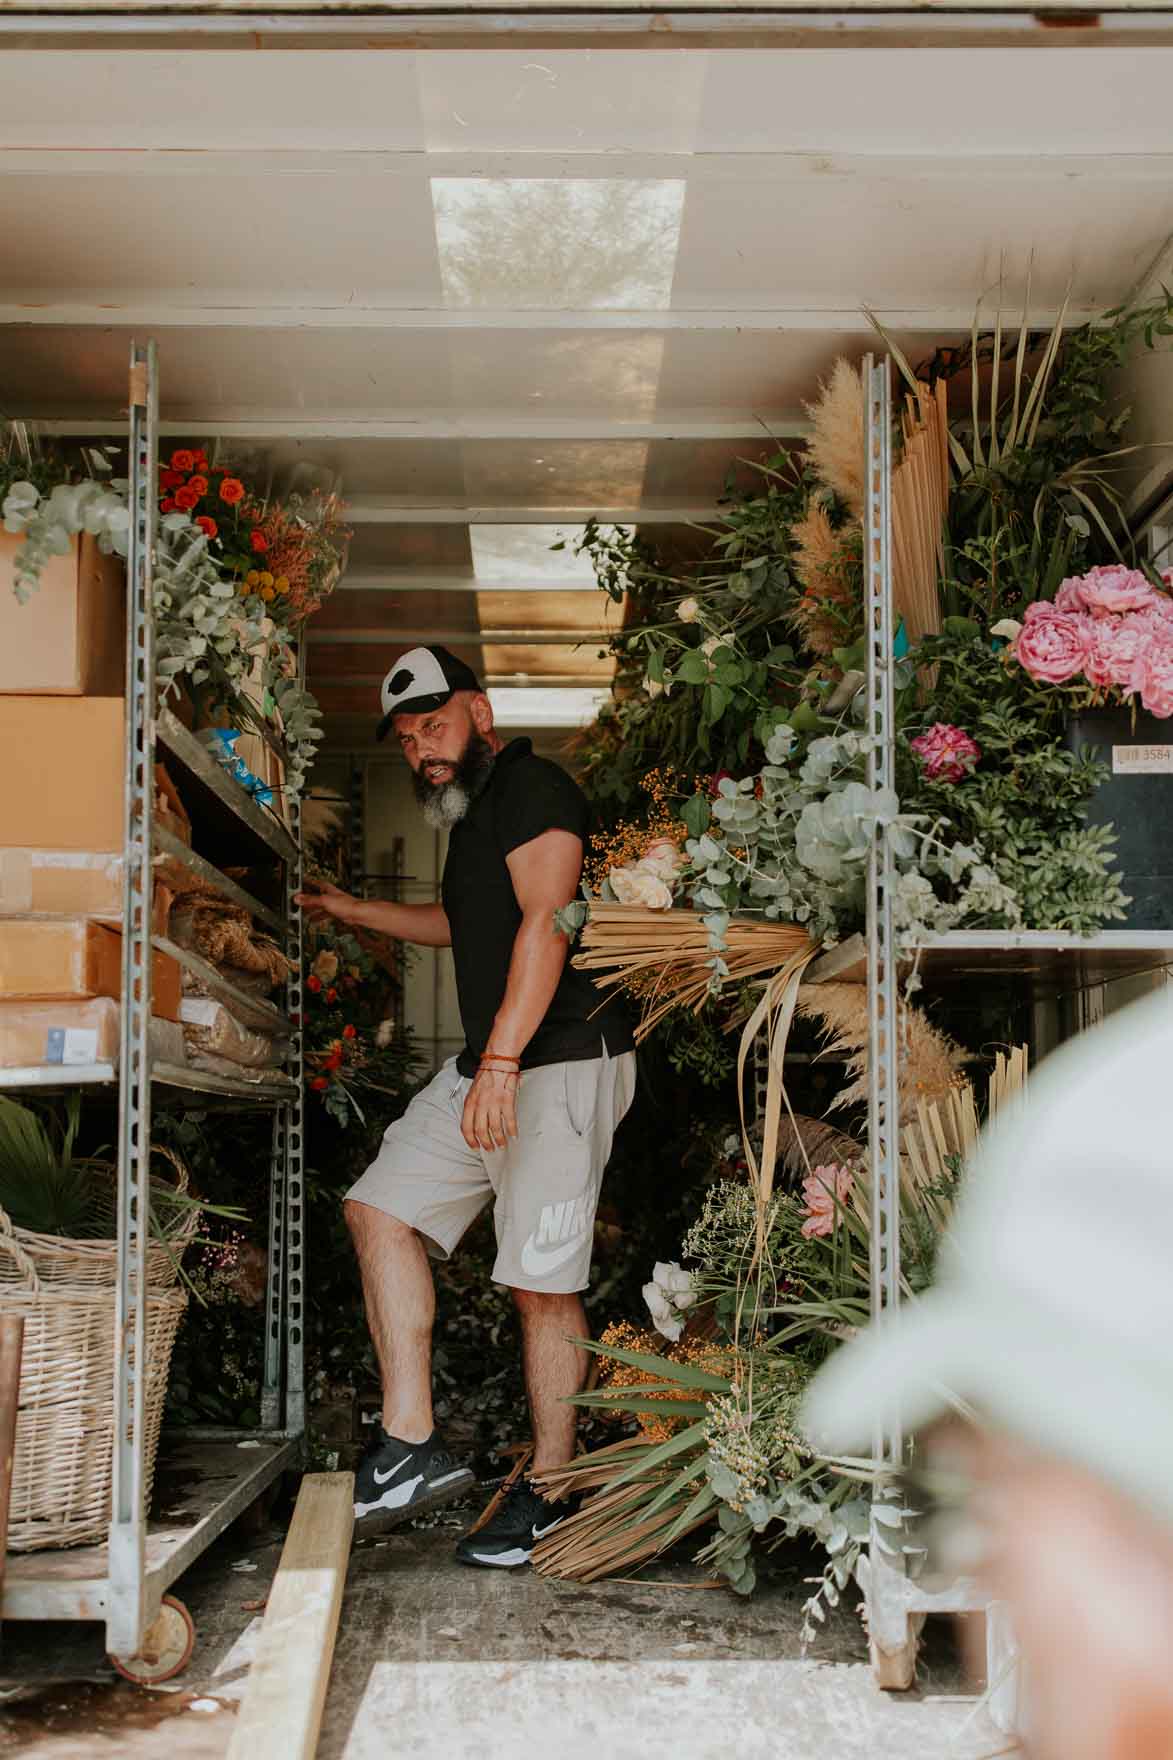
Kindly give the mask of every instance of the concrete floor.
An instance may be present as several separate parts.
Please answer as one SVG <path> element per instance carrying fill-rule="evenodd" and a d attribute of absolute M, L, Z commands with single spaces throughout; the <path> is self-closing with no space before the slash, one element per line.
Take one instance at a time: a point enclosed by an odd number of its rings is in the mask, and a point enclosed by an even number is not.
<path fill-rule="evenodd" d="M 552 1582 L 528 1573 L 486 1573 L 456 1566 L 450 1548 L 467 1517 L 447 1511 L 430 1526 L 408 1529 L 356 1550 L 351 1563 L 318 1760 L 448 1760 L 519 1760 L 556 1751 L 559 1760 L 637 1760 L 666 1745 L 687 1760 L 767 1760 L 976 1760 L 1004 1746 L 959 1692 L 959 1666 L 947 1632 L 929 1634 L 918 1695 L 884 1696 L 872 1688 L 859 1618 L 840 1609 L 809 1659 L 802 1659 L 798 1632 L 811 1556 L 790 1554 L 748 1602 L 697 1584 L 702 1574 L 686 1560 L 657 1569 L 653 1580 L 582 1585 Z M 259 1610 L 281 1553 L 281 1531 L 272 1527 L 253 1535 L 230 1532 L 178 1586 L 197 1623 L 197 1649 L 184 1680 L 147 1693 L 112 1675 L 97 1627 L 8 1626 L 0 1642 L 0 1754 L 51 1760 L 223 1760 L 260 1622 Z"/>

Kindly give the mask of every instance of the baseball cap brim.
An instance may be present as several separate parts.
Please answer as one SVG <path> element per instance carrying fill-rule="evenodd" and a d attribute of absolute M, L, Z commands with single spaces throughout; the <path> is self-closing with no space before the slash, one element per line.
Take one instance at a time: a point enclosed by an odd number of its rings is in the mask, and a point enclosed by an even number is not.
<path fill-rule="evenodd" d="M 1173 1453 L 1173 1406 L 1159 1352 L 1151 1362 L 1121 1359 L 1120 1352 L 1104 1348 L 1091 1333 L 1075 1341 L 1069 1327 L 1004 1292 L 983 1297 L 962 1287 L 939 1288 L 903 1305 L 899 1313 L 839 1348 L 811 1382 L 800 1413 L 801 1430 L 819 1454 L 835 1457 L 870 1454 L 875 1428 L 897 1422 L 907 1436 L 950 1414 L 970 1415 L 1100 1478 L 1173 1527 L 1173 1478 L 1166 1466 Z"/>
<path fill-rule="evenodd" d="M 397 703 L 393 710 L 382 718 L 376 730 L 376 739 L 380 741 L 384 740 L 392 728 L 395 717 L 402 714 L 426 713 L 444 706 L 456 693 L 455 689 L 444 692 L 426 694 Z"/>

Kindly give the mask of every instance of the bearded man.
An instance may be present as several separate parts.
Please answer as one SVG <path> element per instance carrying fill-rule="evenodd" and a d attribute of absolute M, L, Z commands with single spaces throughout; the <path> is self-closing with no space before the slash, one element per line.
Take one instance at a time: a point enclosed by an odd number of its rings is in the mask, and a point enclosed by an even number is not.
<path fill-rule="evenodd" d="M 585 1380 L 585 1355 L 572 1341 L 587 1334 L 580 1292 L 588 1286 L 596 1204 L 614 1132 L 634 1097 L 635 1061 L 630 1024 L 617 1001 L 603 1003 L 593 983 L 567 963 L 568 944 L 553 918 L 579 891 L 589 819 L 586 797 L 561 767 L 535 755 L 527 738 L 503 743 L 494 728 L 492 707 L 470 668 L 439 646 L 406 653 L 383 681 L 380 739 L 393 731 L 414 774 L 415 791 L 429 824 L 450 833 L 439 904 L 359 901 L 331 887 L 301 897 L 306 912 L 420 945 L 452 948 L 465 1045 L 388 1129 L 379 1156 L 344 1199 L 385 1396 L 381 1426 L 356 1477 L 356 1532 L 375 1533 L 468 1491 L 474 1476 L 454 1463 L 433 1428 L 431 1376 L 434 1288 L 428 1258 L 447 1259 L 481 1209 L 493 1204 L 497 1249 L 493 1278 L 511 1289 L 520 1317 L 534 1448 L 531 1470 L 536 1476 L 573 1458 L 576 1420 L 571 1401 Z M 519 1479 L 487 1525 L 458 1543 L 457 1556 L 465 1563 L 508 1568 L 526 1564 L 537 1539 L 573 1511 L 574 1501 L 546 1502 L 529 1479 Z"/>

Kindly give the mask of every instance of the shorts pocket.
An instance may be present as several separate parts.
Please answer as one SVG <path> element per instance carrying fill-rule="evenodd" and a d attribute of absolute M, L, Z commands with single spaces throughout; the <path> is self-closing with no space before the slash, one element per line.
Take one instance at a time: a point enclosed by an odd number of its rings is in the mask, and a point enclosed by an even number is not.
<path fill-rule="evenodd" d="M 567 1118 L 574 1135 L 580 1138 L 588 1136 L 595 1127 L 599 1063 L 594 1061 L 576 1061 L 563 1064 L 563 1094 Z"/>

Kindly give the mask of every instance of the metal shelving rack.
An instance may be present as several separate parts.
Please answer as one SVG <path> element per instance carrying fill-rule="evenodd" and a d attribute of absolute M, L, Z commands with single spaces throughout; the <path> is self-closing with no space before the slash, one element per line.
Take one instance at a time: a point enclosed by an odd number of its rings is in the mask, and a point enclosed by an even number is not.
<path fill-rule="evenodd" d="M 897 998 L 900 972 L 895 937 L 892 852 L 887 832 L 879 833 L 869 861 L 866 937 L 854 939 L 813 965 L 807 980 L 867 981 L 870 1046 L 868 1135 L 871 1164 L 871 1318 L 877 1328 L 886 1325 L 900 1303 L 900 1211 Z M 910 1537 L 873 1519 L 865 1585 L 873 1671 L 880 1686 L 907 1689 L 914 1679 L 920 1623 L 926 1613 L 983 1612 L 986 1617 L 990 1715 L 1002 1729 L 1014 1728 L 1017 1693 L 1016 1647 L 1004 1611 L 968 1579 L 945 1581 L 915 1575 L 916 1550 L 903 1550 Z M 926 938 L 919 951 L 921 978 L 937 987 L 972 983 L 975 978 L 1013 977 L 1041 997 L 1056 997 L 1173 964 L 1173 933 L 1125 930 L 1084 937 L 1049 931 L 957 931 Z M 865 535 L 865 630 L 867 662 L 868 783 L 873 787 L 893 784 L 895 744 L 891 520 L 891 366 L 869 356 L 864 365 L 866 476 Z M 873 1456 L 883 1475 L 897 1473 L 905 1461 L 905 1442 L 897 1416 L 892 1413 L 873 1437 Z"/>
<path fill-rule="evenodd" d="M 132 347 L 130 382 L 130 502 L 122 1000 L 119 1063 L 0 1071 L 0 1089 L 81 1089 L 111 1095 L 118 1107 L 118 1233 L 115 1402 L 117 1415 L 112 1517 L 107 1545 L 9 1555 L 0 1619 L 105 1621 L 107 1649 L 132 1676 L 145 1648 L 156 1649 L 164 1595 L 172 1583 L 300 1454 L 305 1421 L 302 1019 L 302 921 L 294 900 L 301 884 L 298 807 L 291 801 L 289 828 L 250 797 L 169 710 L 157 711 L 151 606 L 157 482 L 158 372 L 155 343 Z M 273 1110 L 261 1427 L 254 1432 L 191 1429 L 167 1461 L 182 1489 L 163 1519 L 151 1522 L 144 1507 L 144 1382 L 135 1369 L 145 1358 L 145 1306 L 136 1296 L 144 1288 L 148 1226 L 146 1201 L 153 1107 L 191 1105 Z M 183 865 L 243 906 L 279 938 L 293 966 L 284 1011 L 242 993 L 198 957 L 152 931 L 153 866 L 159 856 Z M 156 1060 L 150 1035 L 152 955 L 167 952 L 251 1024 L 289 1037 L 289 1064 L 258 1082 L 222 1077 Z M 153 821 L 154 773 L 157 751 L 198 817 L 233 858 L 282 865 L 281 910 L 264 903 Z"/>

